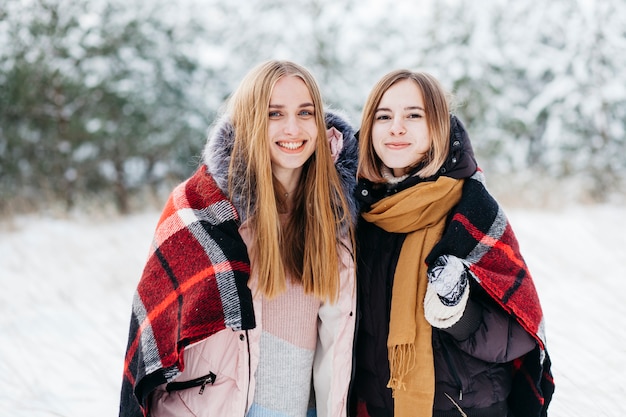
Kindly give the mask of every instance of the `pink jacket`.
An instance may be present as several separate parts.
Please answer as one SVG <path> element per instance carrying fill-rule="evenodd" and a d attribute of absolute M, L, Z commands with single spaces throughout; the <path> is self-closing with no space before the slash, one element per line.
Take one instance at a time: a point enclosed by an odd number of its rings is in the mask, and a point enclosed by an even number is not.
<path fill-rule="evenodd" d="M 262 313 L 261 303 L 254 298 L 254 312 L 257 319 L 257 327 L 247 331 L 222 330 L 208 338 L 186 348 L 184 352 L 184 370 L 175 382 L 190 381 L 206 376 L 205 383 L 199 382 L 194 387 L 167 392 L 165 384 L 157 388 L 151 395 L 149 408 L 151 417 L 186 417 L 245 416 L 254 398 L 255 374 L 259 360 L 259 345 L 261 333 Z M 356 309 L 355 267 L 352 258 L 345 250 L 342 255 L 341 285 L 339 297 L 335 304 L 322 303 L 319 312 L 318 339 L 314 362 L 313 376 L 318 417 L 343 417 L 347 415 L 347 397 L 352 365 L 352 354 Z"/>

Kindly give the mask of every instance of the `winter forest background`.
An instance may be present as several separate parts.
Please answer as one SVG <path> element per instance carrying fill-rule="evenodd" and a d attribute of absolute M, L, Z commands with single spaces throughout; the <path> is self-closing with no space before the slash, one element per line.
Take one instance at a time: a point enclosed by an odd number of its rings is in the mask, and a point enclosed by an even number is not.
<path fill-rule="evenodd" d="M 626 416 L 626 331 L 620 324 L 626 314 L 625 293 L 626 203 L 626 2 L 622 0 L 423 0 L 222 0 L 0 0 L 0 376 L 0 417 L 116 416 L 132 297 L 162 205 L 172 186 L 195 170 L 209 128 L 224 101 L 251 66 L 270 58 L 290 59 L 309 67 L 318 79 L 328 105 L 343 110 L 358 127 L 361 108 L 371 87 L 384 73 L 400 67 L 427 70 L 456 96 L 456 112 L 466 125 L 489 187 L 509 215 L 542 300 L 557 389 L 549 412 L 550 417 Z"/>
<path fill-rule="evenodd" d="M 252 65 L 270 58 L 292 59 L 310 68 L 319 81 L 328 105 L 344 110 L 358 127 L 361 107 L 373 83 L 386 72 L 401 67 L 433 72 L 456 97 L 458 114 L 465 123 L 491 187 L 501 196 L 532 204 L 561 204 L 563 199 L 587 202 L 610 201 L 621 198 L 626 170 L 626 8 L 623 0 L 577 0 L 533 1 L 481 0 L 396 1 L 388 0 L 247 0 L 243 2 L 204 0 L 157 1 L 97 0 L 6 0 L 0 10 L 0 213 L 55 207 L 72 210 L 77 204 L 113 205 L 123 213 L 156 197 L 158 202 L 173 184 L 193 171 L 209 127 L 224 100 Z"/>

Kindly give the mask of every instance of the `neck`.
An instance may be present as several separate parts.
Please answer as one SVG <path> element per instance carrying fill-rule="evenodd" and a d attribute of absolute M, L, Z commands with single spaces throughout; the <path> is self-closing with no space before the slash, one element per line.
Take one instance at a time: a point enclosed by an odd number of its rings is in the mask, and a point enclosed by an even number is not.
<path fill-rule="evenodd" d="M 397 184 L 401 182 L 408 177 L 408 174 L 404 172 L 406 170 L 391 169 L 386 166 L 382 166 L 381 172 L 384 179 L 386 180 L 388 184 Z"/>
<path fill-rule="evenodd" d="M 278 197 L 281 202 L 282 206 L 278 211 L 290 213 L 293 208 L 295 203 L 295 199 L 297 192 L 297 182 L 290 183 L 286 184 L 278 180 L 277 179 L 278 185 L 277 183 L 278 189 L 275 191 L 278 193 Z"/>
<path fill-rule="evenodd" d="M 288 200 L 292 200 L 296 192 L 299 182 L 300 176 L 302 169 L 300 168 L 296 170 L 291 170 L 288 172 L 274 172 L 274 176 L 276 180 L 282 188 L 281 192 L 283 197 Z"/>

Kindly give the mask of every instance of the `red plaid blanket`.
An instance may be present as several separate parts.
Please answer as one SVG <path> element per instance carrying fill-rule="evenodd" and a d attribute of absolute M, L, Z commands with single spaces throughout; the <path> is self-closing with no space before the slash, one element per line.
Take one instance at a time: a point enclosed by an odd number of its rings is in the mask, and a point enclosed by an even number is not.
<path fill-rule="evenodd" d="M 431 265 L 440 255 L 451 254 L 466 261 L 473 276 L 483 289 L 521 324 L 538 341 L 538 348 L 516 361 L 513 388 L 509 401 L 511 409 L 516 416 L 546 416 L 548 406 L 554 390 L 554 383 L 550 369 L 551 363 L 546 350 L 543 323 L 543 314 L 534 283 L 519 249 L 518 241 L 505 215 L 498 204 L 485 188 L 483 174 L 479 169 L 473 176 L 465 181 L 461 200 L 451 215 L 451 219 L 441 239 L 426 259 L 427 264 Z"/>
<path fill-rule="evenodd" d="M 219 189 L 211 176 L 206 173 L 206 166 L 202 166 L 192 177 L 174 189 L 167 202 L 157 226 L 152 249 L 134 297 L 120 403 L 120 416 L 146 416 L 146 396 L 157 386 L 173 379 L 183 370 L 182 353 L 185 346 L 208 337 L 226 327 L 234 329 L 250 329 L 255 327 L 251 293 L 247 286 L 250 268 L 246 247 L 238 232 L 239 217 L 235 209 Z"/>

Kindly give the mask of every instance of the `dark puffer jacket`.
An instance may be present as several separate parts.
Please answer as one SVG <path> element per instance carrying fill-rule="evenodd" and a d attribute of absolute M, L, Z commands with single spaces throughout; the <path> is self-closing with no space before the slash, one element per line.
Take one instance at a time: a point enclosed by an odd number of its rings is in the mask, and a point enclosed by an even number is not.
<path fill-rule="evenodd" d="M 507 416 L 506 402 L 511 386 L 511 361 L 532 350 L 536 342 L 516 321 L 507 314 L 471 279 L 470 298 L 463 316 L 456 324 L 446 330 L 432 328 L 435 375 L 434 417 L 461 416 L 454 403 L 459 404 L 468 416 Z M 357 258 L 358 306 L 359 314 L 357 335 L 355 343 L 355 369 L 350 399 L 352 415 L 356 415 L 357 401 L 365 402 L 370 417 L 393 416 L 393 401 L 391 390 L 387 386 L 389 371 L 387 348 L 393 278 L 405 234 L 390 233 L 360 218 L 357 230 Z M 361 181 L 357 189 L 357 197 L 366 211 L 371 204 L 389 195 L 410 187 L 422 181 L 431 181 L 442 175 L 460 179 L 469 177 L 478 169 L 469 138 L 461 122 L 452 115 L 451 122 L 450 155 L 438 174 L 432 178 L 422 179 L 410 176 L 394 187 L 377 187 L 366 181 Z"/>

